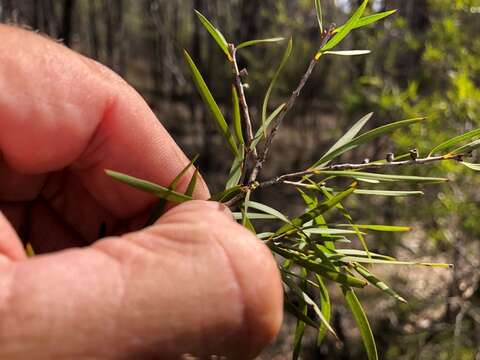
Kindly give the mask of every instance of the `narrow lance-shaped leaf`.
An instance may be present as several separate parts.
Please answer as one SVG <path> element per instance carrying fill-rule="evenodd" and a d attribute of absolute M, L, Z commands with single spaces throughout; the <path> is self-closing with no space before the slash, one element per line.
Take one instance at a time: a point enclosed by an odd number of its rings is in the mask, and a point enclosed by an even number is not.
<path fill-rule="evenodd" d="M 411 125 L 426 120 L 422 117 L 420 118 L 415 118 L 403 120 L 392 123 L 376 128 L 364 133 L 353 139 L 337 147 L 335 150 L 331 151 L 330 150 L 317 161 L 312 167 L 313 168 L 322 167 L 331 160 L 348 151 L 353 149 L 362 144 L 369 142 L 378 137 L 390 133 L 399 128 Z"/>
<path fill-rule="evenodd" d="M 430 151 L 429 156 L 430 156 L 435 153 L 437 153 L 441 151 L 447 150 L 461 142 L 465 141 L 477 136 L 480 136 L 480 129 L 474 129 L 464 134 L 457 136 L 446 141 L 436 146 Z"/>
<path fill-rule="evenodd" d="M 232 84 L 232 95 L 233 117 L 233 121 L 235 133 L 237 140 L 238 143 L 243 145 L 245 144 L 244 140 L 243 135 L 241 120 L 240 108 L 238 94 L 236 88 Z"/>
<path fill-rule="evenodd" d="M 179 203 L 187 201 L 192 199 L 192 197 L 177 192 L 157 184 L 141 179 L 128 175 L 118 172 L 110 170 L 105 170 L 106 174 L 116 180 L 131 186 L 138 189 L 149 193 L 166 200 Z"/>
<path fill-rule="evenodd" d="M 477 164 L 465 162 L 461 162 L 462 165 L 466 166 L 466 167 L 475 171 L 480 171 L 480 164 Z"/>
<path fill-rule="evenodd" d="M 300 354 L 301 346 L 306 324 L 301 319 L 297 319 L 294 336 L 293 346 L 292 359 L 297 360 Z M 301 308 L 301 311 L 306 317 L 308 308 L 307 303 L 303 297 L 299 295 L 299 300 Z M 307 272 L 305 269 L 301 269 L 300 276 L 302 279 L 301 285 L 303 289 L 302 294 L 306 287 L 306 282 Z"/>
<path fill-rule="evenodd" d="M 342 260 L 340 261 L 348 263 L 348 262 L 355 263 L 353 262 L 372 264 L 395 265 L 421 266 L 436 268 L 452 268 L 453 266 L 452 264 L 442 263 L 419 262 L 411 261 L 406 261 L 388 260 L 371 258 L 367 258 L 351 256 L 346 256 L 340 259 Z"/>
<path fill-rule="evenodd" d="M 465 154 L 466 154 L 480 147 L 480 139 L 474 141 L 462 146 L 451 151 L 448 155 Z"/>
<path fill-rule="evenodd" d="M 350 32 L 356 25 L 363 14 L 367 5 L 368 1 L 369 0 L 365 0 L 354 13 L 350 18 L 334 36 L 320 49 L 320 52 L 324 52 L 330 50 L 342 41 Z"/>
<path fill-rule="evenodd" d="M 193 197 L 193 194 L 195 189 L 198 176 L 198 169 L 195 169 L 195 171 L 191 178 L 189 183 L 185 192 L 185 195 Z"/>
<path fill-rule="evenodd" d="M 391 296 L 397 300 L 404 303 L 407 303 L 407 301 L 385 283 L 379 279 L 369 271 L 368 270 L 368 269 L 361 265 L 357 264 L 358 265 L 354 265 L 355 270 L 362 276 L 371 284 L 376 287 L 390 296 Z"/>
<path fill-rule="evenodd" d="M 268 103 L 273 89 L 280 74 L 288 59 L 290 55 L 292 50 L 293 42 L 292 38 L 290 38 L 286 49 L 283 55 L 281 62 L 274 75 L 267 90 L 262 106 L 262 113 L 261 120 L 262 126 L 266 122 L 267 118 Z"/>
<path fill-rule="evenodd" d="M 184 50 L 185 58 L 193 76 L 194 81 L 199 92 L 205 104 L 212 114 L 215 120 L 215 123 L 220 132 L 225 139 L 230 149 L 235 156 L 239 156 L 239 151 L 232 135 L 223 115 L 218 106 L 199 71 L 194 62 L 186 50 Z"/>
<path fill-rule="evenodd" d="M 354 287 L 364 287 L 367 283 L 367 282 L 350 275 L 340 272 L 336 268 L 327 266 L 323 264 L 314 261 L 303 256 L 298 253 L 293 252 L 275 245 L 271 242 L 267 243 L 272 251 L 285 258 L 291 260 L 297 264 L 317 274 L 343 285 Z"/>
<path fill-rule="evenodd" d="M 346 171 L 322 170 L 318 170 L 317 174 L 339 177 L 348 177 L 353 178 L 358 180 L 369 179 L 380 181 L 391 182 L 395 182 L 402 181 L 419 183 L 424 182 L 431 183 L 448 181 L 448 179 L 444 178 L 403 175 L 383 174 L 366 172 L 354 171 L 344 170 Z"/>
<path fill-rule="evenodd" d="M 249 203 L 249 207 L 264 212 L 264 213 L 269 214 L 282 221 L 288 223 L 290 222 L 288 218 L 283 214 L 277 210 L 264 204 L 259 203 L 254 201 L 250 201 Z"/>
<path fill-rule="evenodd" d="M 370 119 L 373 115 L 373 111 L 364 116 L 359 120 L 340 138 L 322 157 L 322 159 L 334 152 L 338 149 L 352 141 L 355 137 L 361 130 L 364 126 Z"/>
<path fill-rule="evenodd" d="M 283 109 L 286 105 L 286 103 L 283 103 L 277 107 L 268 117 L 266 120 L 260 127 L 257 131 L 253 140 L 252 140 L 250 148 L 252 149 L 255 148 L 258 143 L 266 132 L 267 129 L 270 124 L 278 115 Z"/>
<path fill-rule="evenodd" d="M 319 26 L 320 32 L 321 33 L 323 33 L 323 18 L 321 2 L 320 0 L 315 0 L 315 6 L 317 21 Z"/>
<path fill-rule="evenodd" d="M 244 158 L 244 154 L 243 145 L 241 145 L 240 150 L 240 155 L 234 158 L 225 187 L 228 189 L 235 186 L 239 183 L 242 173 L 242 166 Z"/>
<path fill-rule="evenodd" d="M 226 55 L 229 60 L 231 59 L 231 56 L 228 49 L 228 45 L 227 42 L 221 32 L 202 14 L 198 11 L 194 10 L 197 16 L 203 25 L 213 38 L 221 49 Z"/>
<path fill-rule="evenodd" d="M 350 288 L 342 287 L 344 297 L 354 317 L 356 323 L 361 335 L 362 341 L 364 345 L 369 360 L 378 360 L 378 355 L 375 342 L 371 328 L 369 322 L 361 305 L 354 291 Z"/>
<path fill-rule="evenodd" d="M 331 312 L 331 305 L 328 290 L 321 276 L 315 274 L 315 277 L 319 286 L 320 309 L 326 322 L 330 324 Z M 323 340 L 326 334 L 328 329 L 326 325 L 322 322 L 318 332 L 316 340 L 317 346 L 319 346 Z"/>
<path fill-rule="evenodd" d="M 365 55 L 370 53 L 372 51 L 368 50 L 344 50 L 340 51 L 326 51 L 322 54 L 328 55 L 327 54 L 333 55 L 346 56 L 352 56 Z"/>
<path fill-rule="evenodd" d="M 259 39 L 247 41 L 243 42 L 236 46 L 236 48 L 237 50 L 243 48 L 256 45 L 262 44 L 266 44 L 279 42 L 284 40 L 286 38 L 280 37 L 275 37 L 273 38 Z"/>
<path fill-rule="evenodd" d="M 324 325 L 327 329 L 329 331 L 338 339 L 338 337 L 326 318 L 324 316 L 322 312 L 316 303 L 306 294 L 304 290 L 299 287 L 295 282 L 290 279 L 288 275 L 283 274 L 283 280 L 291 290 L 295 292 L 297 296 L 303 300 L 309 305 L 313 308 L 316 314 L 320 320 L 322 325 Z"/>
<path fill-rule="evenodd" d="M 386 190 L 378 190 L 360 189 L 356 189 L 353 193 L 360 195 L 364 195 L 385 196 L 395 197 L 416 196 L 421 196 L 425 194 L 421 191 L 408 191 Z"/>
<path fill-rule="evenodd" d="M 363 17 L 360 18 L 353 28 L 354 29 L 360 28 L 371 24 L 376 22 L 389 16 L 396 12 L 398 10 L 391 10 L 383 12 L 377 13 Z M 339 26 L 339 27 L 335 29 L 334 33 L 340 32 L 342 30 L 343 26 Z"/>
<path fill-rule="evenodd" d="M 315 219 L 317 216 L 322 214 L 350 195 L 354 190 L 356 186 L 356 183 L 354 183 L 346 190 L 338 194 L 332 198 L 326 200 L 322 202 L 313 209 L 312 209 L 300 216 L 292 220 L 290 224 L 286 224 L 279 229 L 275 232 L 276 236 L 286 232 L 295 228 L 295 227 L 299 227 L 307 221 Z"/>
<path fill-rule="evenodd" d="M 146 224 L 146 226 L 150 226 L 164 213 L 167 202 L 167 199 L 160 199 L 151 212 Z M 167 189 L 176 190 L 177 185 L 180 180 L 195 162 L 199 156 L 198 153 L 177 175 L 171 182 Z"/>
<path fill-rule="evenodd" d="M 213 195 L 210 197 L 212 198 L 208 199 L 212 201 L 225 202 L 229 200 L 237 195 L 243 191 L 243 187 L 240 185 L 236 185 L 221 192 Z"/>

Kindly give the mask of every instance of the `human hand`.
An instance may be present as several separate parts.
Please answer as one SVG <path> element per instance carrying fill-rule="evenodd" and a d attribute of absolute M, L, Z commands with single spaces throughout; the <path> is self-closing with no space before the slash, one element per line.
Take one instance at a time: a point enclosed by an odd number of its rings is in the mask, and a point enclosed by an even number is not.
<path fill-rule="evenodd" d="M 151 196 L 117 183 L 105 175 L 104 169 L 116 170 L 165 185 L 189 162 L 139 95 L 115 74 L 101 65 L 43 37 L 23 30 L 0 26 L 0 207 L 0 217 L 0 359 L 178 359 L 187 352 L 204 359 L 211 355 L 223 355 L 230 359 L 254 358 L 277 333 L 282 318 L 282 286 L 275 262 L 267 248 L 245 229 L 233 221 L 228 209 L 217 203 L 197 200 L 174 207 L 153 226 L 139 230 L 155 200 Z M 17 233 L 43 255 L 28 259 Z M 96 241 L 101 222 L 106 222 L 109 234 L 124 234 Z M 208 199 L 208 188 L 200 180 L 194 194 L 197 199 Z M 178 188 L 186 188 L 187 175 Z"/>

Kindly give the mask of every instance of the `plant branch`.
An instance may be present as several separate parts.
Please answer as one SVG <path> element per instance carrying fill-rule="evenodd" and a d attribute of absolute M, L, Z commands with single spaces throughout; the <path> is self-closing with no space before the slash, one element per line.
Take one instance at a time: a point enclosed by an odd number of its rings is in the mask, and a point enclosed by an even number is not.
<path fill-rule="evenodd" d="M 265 142 L 265 146 L 262 154 L 258 158 L 250 176 L 249 181 L 251 183 L 255 181 L 267 157 L 275 136 L 287 113 L 293 106 L 300 94 L 302 90 L 312 73 L 320 57 L 318 55 L 318 50 L 316 54 L 310 62 L 306 71 L 302 77 L 296 89 L 292 93 L 281 113 L 279 115 Z M 333 25 L 321 34 L 321 43 L 319 49 L 320 49 L 327 43 L 331 36 L 335 27 Z"/>
<path fill-rule="evenodd" d="M 379 169 L 411 165 L 421 165 L 434 162 L 443 161 L 462 161 L 466 154 L 457 154 L 459 155 L 449 156 L 445 155 L 441 156 L 430 156 L 423 158 L 412 159 L 399 161 L 385 162 L 357 163 L 346 163 L 327 166 L 320 168 L 309 169 L 302 171 L 285 174 L 278 176 L 273 179 L 262 182 L 258 184 L 258 187 L 265 187 L 280 183 L 294 184 L 287 179 L 289 179 L 308 175 L 321 174 L 322 171 L 359 170 L 372 169 Z"/>
<path fill-rule="evenodd" d="M 231 62 L 232 70 L 234 77 L 234 83 L 239 97 L 239 101 L 245 126 L 246 134 L 247 135 L 246 148 L 247 153 L 251 151 L 253 152 L 255 159 L 256 157 L 256 149 L 250 149 L 251 142 L 253 141 L 253 129 L 250 116 L 249 109 L 245 95 L 244 88 L 241 77 L 236 57 L 236 50 L 237 50 L 233 44 L 228 45 L 231 56 Z"/>

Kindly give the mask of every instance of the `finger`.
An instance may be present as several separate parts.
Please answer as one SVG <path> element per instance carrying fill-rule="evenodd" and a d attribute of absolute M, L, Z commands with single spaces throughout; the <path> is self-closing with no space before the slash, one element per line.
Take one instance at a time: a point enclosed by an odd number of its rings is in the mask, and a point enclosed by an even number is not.
<path fill-rule="evenodd" d="M 152 197 L 116 183 L 105 175 L 104 169 L 111 169 L 124 172 L 165 185 L 169 183 L 188 162 L 185 156 L 171 138 L 139 95 L 114 73 L 97 63 L 34 33 L 5 26 L 0 26 L 0 135 L 0 151 L 13 174 L 40 174 L 68 167 L 81 179 L 83 185 L 101 205 L 116 216 L 125 217 L 137 212 L 152 202 Z M 196 197 L 208 198 L 208 190 L 201 180 L 196 190 Z M 188 180 L 188 175 L 183 180 L 183 187 Z"/>
<path fill-rule="evenodd" d="M 270 253 L 251 233 L 232 221 L 230 216 L 213 204 L 191 202 L 177 207 L 174 214 L 146 229 L 120 238 L 112 238 L 98 242 L 90 248 L 70 250 L 37 257 L 0 272 L 0 281 L 9 299 L 0 298 L 2 317 L 0 324 L 0 358 L 38 359 L 72 358 L 73 353 L 77 358 L 178 359 L 187 352 L 203 359 L 211 355 L 223 355 L 231 359 L 251 359 L 275 336 L 281 322 L 282 306 L 282 287 L 276 265 Z"/>
<path fill-rule="evenodd" d="M 10 223 L 0 210 L 0 255 L 9 260 L 22 260 L 26 258 L 26 254 L 21 241 Z"/>

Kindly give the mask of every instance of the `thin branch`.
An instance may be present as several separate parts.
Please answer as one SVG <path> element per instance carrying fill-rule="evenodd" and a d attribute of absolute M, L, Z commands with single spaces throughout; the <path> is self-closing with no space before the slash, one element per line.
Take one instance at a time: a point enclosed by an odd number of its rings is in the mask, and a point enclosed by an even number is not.
<path fill-rule="evenodd" d="M 281 113 L 279 115 L 272 129 L 266 139 L 263 153 L 258 158 L 250 176 L 249 181 L 250 183 L 255 181 L 267 157 L 274 138 L 288 111 L 292 108 L 294 104 L 312 73 L 319 59 L 319 56 L 315 56 L 310 62 L 308 67 L 301 79 L 296 89 L 292 93 Z M 320 49 L 327 43 L 331 36 L 335 27 L 333 25 L 321 34 L 321 43 L 319 49 Z"/>
<path fill-rule="evenodd" d="M 247 138 L 246 145 L 246 149 L 247 153 L 251 150 L 250 147 L 251 143 L 253 140 L 253 129 L 250 116 L 249 109 L 245 95 L 244 88 L 241 77 L 236 57 L 236 49 L 233 44 L 229 44 L 229 50 L 232 58 L 231 62 L 232 70 L 234 77 L 234 83 L 239 97 L 239 101 L 246 131 Z M 254 156 L 256 157 L 256 149 L 253 149 Z"/>
<path fill-rule="evenodd" d="M 454 156 L 434 156 L 400 161 L 384 162 L 361 163 L 357 164 L 350 163 L 338 164 L 327 166 L 321 168 L 309 169 L 302 171 L 285 174 L 278 176 L 273 179 L 262 182 L 258 184 L 258 187 L 265 187 L 280 183 L 293 184 L 297 184 L 287 180 L 292 178 L 301 177 L 307 175 L 321 174 L 322 171 L 358 170 L 373 169 L 380 169 L 387 168 L 410 165 L 421 165 L 433 162 L 444 161 L 462 161 L 466 154 L 459 154 Z"/>

